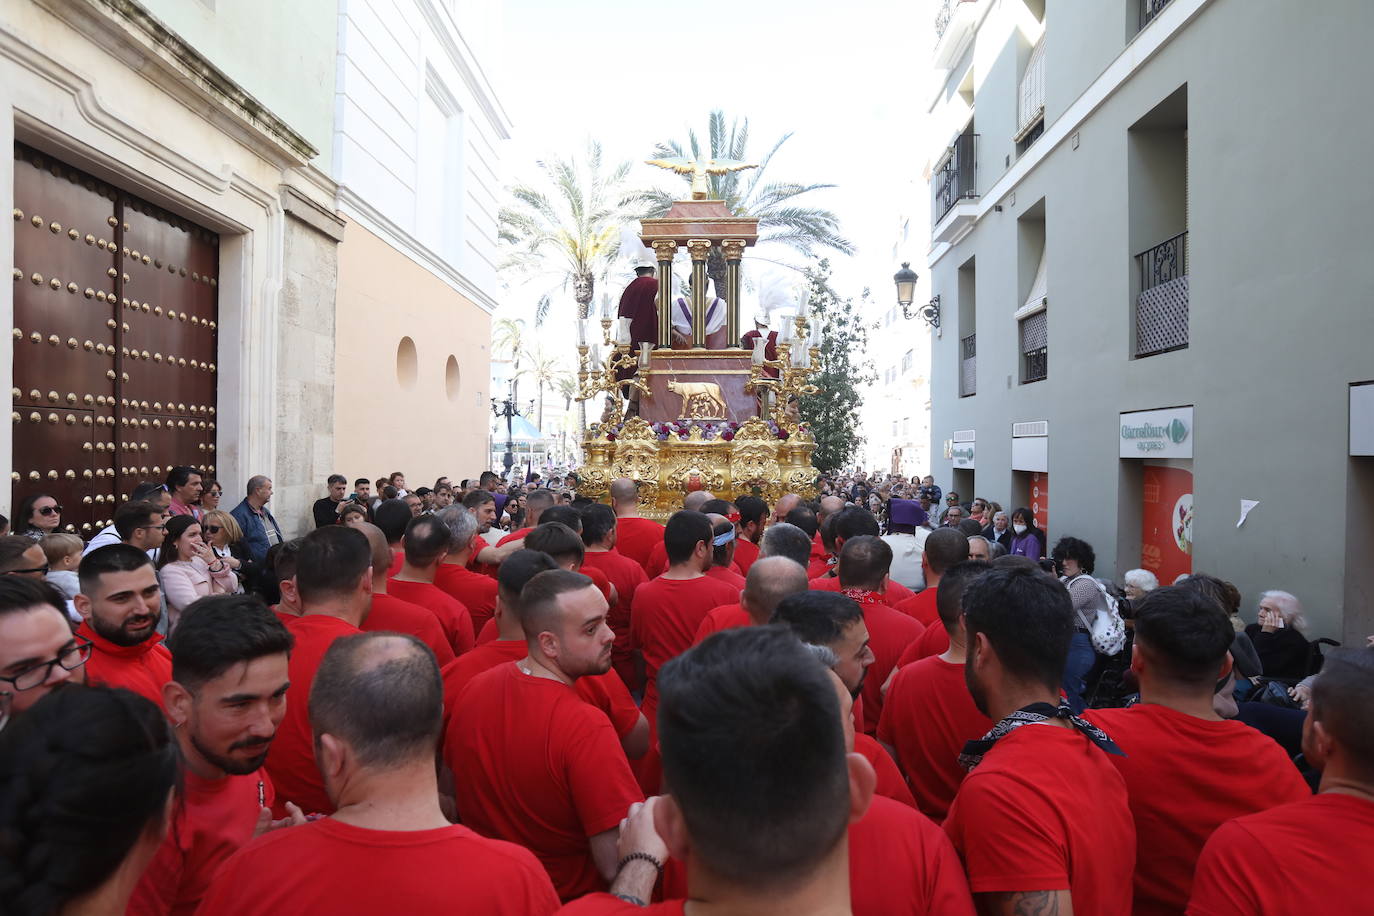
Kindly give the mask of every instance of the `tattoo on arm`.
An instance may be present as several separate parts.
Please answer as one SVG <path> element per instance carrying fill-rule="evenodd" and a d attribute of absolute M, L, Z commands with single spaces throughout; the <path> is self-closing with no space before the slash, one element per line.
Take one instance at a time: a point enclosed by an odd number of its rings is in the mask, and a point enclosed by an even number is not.
<path fill-rule="evenodd" d="M 1035 891 L 1000 892 L 974 894 L 979 916 L 1073 916 L 1072 900 L 1067 890 L 1039 890 Z"/>
<path fill-rule="evenodd" d="M 1019 892 L 1011 896 L 1010 902 L 1012 906 L 1010 912 L 1016 916 L 1060 916 L 1059 891 L 1030 891 Z"/>

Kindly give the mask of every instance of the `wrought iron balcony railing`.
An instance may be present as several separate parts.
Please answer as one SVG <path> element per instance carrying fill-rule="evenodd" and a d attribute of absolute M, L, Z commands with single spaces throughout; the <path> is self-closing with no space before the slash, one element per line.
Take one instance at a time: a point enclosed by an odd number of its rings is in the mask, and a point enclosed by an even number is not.
<path fill-rule="evenodd" d="M 1185 231 L 1137 255 L 1140 291 L 1136 300 L 1135 328 L 1136 332 L 1135 356 L 1140 357 L 1187 347 L 1189 343 L 1189 290 L 1187 236 Z"/>
<path fill-rule="evenodd" d="M 958 136 L 932 175 L 934 224 L 938 224 L 960 200 L 976 198 L 978 194 L 976 186 L 976 163 L 978 134 L 969 133 Z"/>
<path fill-rule="evenodd" d="M 1171 0 L 1140 0 L 1140 13 L 1139 28 L 1142 29 L 1166 7 Z"/>
<path fill-rule="evenodd" d="M 1137 255 L 1136 258 L 1140 273 L 1140 290 L 1143 291 L 1186 275 L 1188 271 L 1187 258 L 1187 232 L 1185 231 Z"/>

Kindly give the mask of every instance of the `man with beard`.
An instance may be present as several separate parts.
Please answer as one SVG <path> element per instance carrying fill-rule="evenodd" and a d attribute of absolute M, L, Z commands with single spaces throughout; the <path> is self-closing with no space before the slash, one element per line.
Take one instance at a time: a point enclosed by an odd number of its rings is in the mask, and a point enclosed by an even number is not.
<path fill-rule="evenodd" d="M 261 768 L 287 706 L 288 658 L 294 640 L 286 628 L 255 595 L 222 595 L 199 599 L 187 608 L 167 646 L 172 654 L 172 679 L 163 688 L 164 701 L 183 760 L 181 796 L 166 836 L 131 897 L 127 916 L 191 916 L 222 862 L 254 837 L 274 827 L 305 823 L 300 810 L 288 802 L 289 819 L 273 824 L 269 805 L 276 799 L 269 776 Z"/>
<path fill-rule="evenodd" d="M 458 698 L 445 743 L 445 757 L 455 773 L 457 806 L 463 822 L 484 836 L 515 842 L 533 851 L 551 877 L 561 899 L 568 900 L 606 887 L 617 871 L 619 826 L 632 804 L 644 801 L 612 724 L 605 714 L 584 701 L 574 687 L 580 677 L 608 672 L 614 635 L 607 622 L 608 603 L 589 578 L 566 570 L 551 570 L 534 575 L 520 592 L 519 613 L 529 653 L 519 661 L 503 663 L 473 678 Z"/>
<path fill-rule="evenodd" d="M 20 716 L 45 695 L 70 683 L 83 684 L 86 677 L 86 664 L 90 650 L 86 640 L 73 635 L 64 607 L 65 601 L 57 590 L 41 580 L 17 575 L 0 575 L 0 691 L 9 695 L 9 716 Z M 6 717 L 0 711 L 0 724 Z"/>
<path fill-rule="evenodd" d="M 162 706 L 163 687 L 172 677 L 171 656 L 156 631 L 161 615 L 161 594 L 153 562 L 145 552 L 126 544 L 114 544 L 99 548 L 83 558 L 78 569 L 80 591 L 73 603 L 83 619 L 76 636 L 92 642 L 92 654 L 86 668 L 88 683 L 129 689 Z"/>

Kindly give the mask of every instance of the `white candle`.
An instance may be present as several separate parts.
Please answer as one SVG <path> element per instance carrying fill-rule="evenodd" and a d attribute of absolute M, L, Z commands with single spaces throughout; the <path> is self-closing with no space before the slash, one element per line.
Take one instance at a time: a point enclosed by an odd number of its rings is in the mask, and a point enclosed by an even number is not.
<path fill-rule="evenodd" d="M 612 306 L 609 294 L 602 294 L 602 300 L 601 317 L 604 319 L 609 319 L 612 315 Z"/>
<path fill-rule="evenodd" d="M 590 358 L 592 367 L 597 367 L 601 365 L 600 348 L 596 342 L 592 342 L 590 349 Z"/>
<path fill-rule="evenodd" d="M 808 305 L 810 292 L 809 287 L 802 290 L 799 297 L 799 303 L 797 313 L 798 317 L 806 317 L 808 313 Z"/>
<path fill-rule="evenodd" d="M 650 342 L 641 342 L 639 354 L 639 367 L 646 370 L 649 368 L 653 344 Z"/>
<path fill-rule="evenodd" d="M 767 344 L 767 337 L 762 337 L 755 340 L 753 345 L 752 362 L 753 366 L 759 366 L 763 364 L 766 356 L 765 352 Z"/>
<path fill-rule="evenodd" d="M 633 319 L 626 317 L 618 318 L 618 327 L 616 335 L 616 343 L 622 345 L 627 345 L 631 342 L 630 333 L 630 326 Z"/>
<path fill-rule="evenodd" d="M 586 329 L 586 322 L 581 319 L 575 319 L 575 323 L 577 328 L 577 342 L 579 346 L 585 346 L 587 342 Z"/>

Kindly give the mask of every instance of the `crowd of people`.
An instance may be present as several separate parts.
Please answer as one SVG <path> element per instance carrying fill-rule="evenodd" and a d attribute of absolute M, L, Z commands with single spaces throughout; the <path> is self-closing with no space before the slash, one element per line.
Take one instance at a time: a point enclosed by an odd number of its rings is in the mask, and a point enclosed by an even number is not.
<path fill-rule="evenodd" d="M 89 543 L 61 529 L 61 505 L 42 493 L 25 500 L 0 545 L 0 905 L 5 914 L 559 913 L 772 914 L 1271 914 L 1367 912 L 1363 879 L 1374 855 L 1374 645 L 1317 652 L 1297 598 L 1279 589 L 1258 595 L 1252 620 L 1235 585 L 1203 572 L 1163 585 L 1144 569 L 1099 579 L 1092 545 L 1071 535 L 1050 543 L 1029 510 L 944 492 L 929 478 L 825 477 L 817 500 L 690 492 L 664 523 L 642 516 L 638 484 L 613 480 L 607 504 L 579 495 L 576 475 L 509 483 L 496 473 L 409 490 L 402 472 L 373 480 L 331 475 L 304 537 L 288 538 L 270 509 L 272 480 L 252 476 L 232 511 L 219 509 L 220 484 L 178 467 L 161 483 L 141 483 Z"/>

